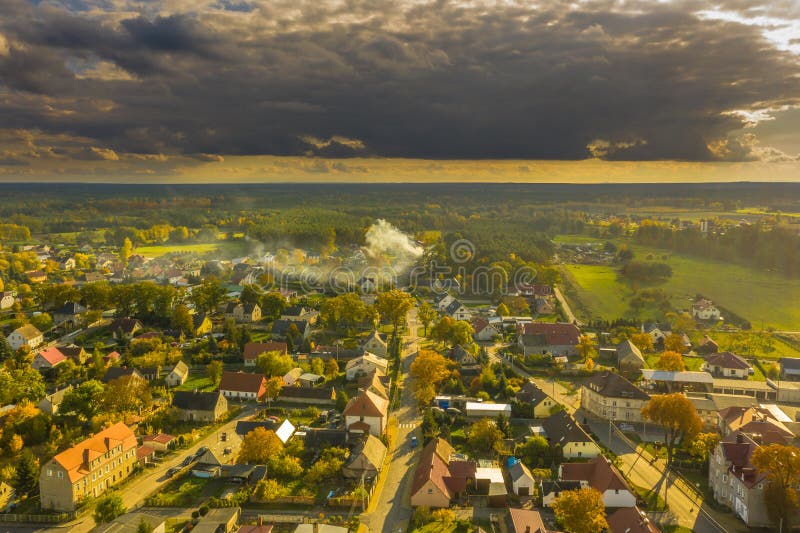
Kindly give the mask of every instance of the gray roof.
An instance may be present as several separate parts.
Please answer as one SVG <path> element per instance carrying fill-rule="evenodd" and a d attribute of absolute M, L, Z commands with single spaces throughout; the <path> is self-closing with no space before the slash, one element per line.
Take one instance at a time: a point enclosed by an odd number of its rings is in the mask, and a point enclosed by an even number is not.
<path fill-rule="evenodd" d="M 570 442 L 593 442 L 592 438 L 582 429 L 573 416 L 564 410 L 560 410 L 542 421 L 542 426 L 551 445 L 558 445 L 563 446 Z"/>
<path fill-rule="evenodd" d="M 527 477 L 533 479 L 532 475 L 528 468 L 520 461 L 518 461 L 512 465 L 508 469 L 509 474 L 513 482 L 519 481 L 518 480 L 523 477 Z"/>
<path fill-rule="evenodd" d="M 212 411 L 215 409 L 220 397 L 222 396 L 220 392 L 176 391 L 173 395 L 172 405 L 178 409 L 187 410 Z"/>
<path fill-rule="evenodd" d="M 644 364 L 644 358 L 639 348 L 634 345 L 628 338 L 619 344 L 616 349 L 617 349 L 618 362 L 622 361 L 627 358 L 633 357 L 639 360 Z"/>

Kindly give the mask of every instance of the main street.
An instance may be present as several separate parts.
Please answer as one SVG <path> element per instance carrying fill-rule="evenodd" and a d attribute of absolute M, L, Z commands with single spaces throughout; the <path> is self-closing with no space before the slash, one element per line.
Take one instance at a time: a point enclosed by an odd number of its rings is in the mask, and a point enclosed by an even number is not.
<path fill-rule="evenodd" d="M 186 456 L 194 456 L 201 447 L 206 447 L 214 451 L 219 457 L 223 457 L 223 449 L 230 445 L 220 440 L 221 433 L 226 432 L 230 435 L 234 435 L 236 422 L 253 417 L 255 408 L 250 404 L 244 404 L 240 413 L 233 419 L 213 431 L 188 448 L 183 450 L 169 459 L 161 462 L 154 468 L 149 468 L 121 485 L 119 491 L 124 505 L 130 512 L 142 506 L 146 498 L 169 480 L 166 474 L 170 468 L 178 467 Z M 87 533 L 96 526 L 90 512 L 86 513 L 71 522 L 52 527 L 45 531 L 54 532 Z"/>
<path fill-rule="evenodd" d="M 413 380 L 409 373 L 409 368 L 418 351 L 417 322 L 416 307 L 408 313 L 408 335 L 404 337 L 401 364 L 398 380 L 400 400 L 390 418 L 390 423 L 397 428 L 392 434 L 389 453 L 391 458 L 388 468 L 383 474 L 384 478 L 382 487 L 377 488 L 369 507 L 370 511 L 361 515 L 361 523 L 365 525 L 371 533 L 384 533 L 405 531 L 413 512 L 409 501 L 412 481 L 419 454 L 419 447 L 415 449 L 410 447 L 410 437 L 416 433 L 421 446 L 422 436 L 417 430 L 420 420 L 413 391 Z"/>

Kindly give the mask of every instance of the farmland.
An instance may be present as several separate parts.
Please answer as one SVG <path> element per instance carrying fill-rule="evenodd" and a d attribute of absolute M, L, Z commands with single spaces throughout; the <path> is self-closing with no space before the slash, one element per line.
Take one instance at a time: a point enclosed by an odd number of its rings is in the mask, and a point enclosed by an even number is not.
<path fill-rule="evenodd" d="M 239 242 L 228 242 L 221 241 L 213 243 L 166 245 L 142 246 L 135 248 L 134 253 L 139 254 L 145 257 L 153 258 L 175 253 L 182 253 L 205 254 L 218 252 L 225 255 L 236 254 L 243 250 L 243 244 Z"/>
<path fill-rule="evenodd" d="M 669 264 L 673 271 L 672 277 L 665 282 L 652 286 L 662 288 L 669 296 L 672 307 L 678 310 L 688 309 L 695 295 L 700 294 L 715 301 L 719 305 L 750 321 L 755 329 L 772 327 L 778 330 L 800 330 L 800 309 L 796 304 L 800 299 L 800 280 L 787 278 L 778 274 L 713 260 L 692 258 L 667 251 L 630 245 L 639 258 L 654 257 Z M 567 296 L 574 303 L 579 315 L 586 319 L 597 318 L 609 320 L 619 317 L 642 318 L 651 318 L 652 312 L 637 314 L 630 309 L 629 302 L 634 293 L 633 286 L 617 276 L 617 269 L 612 266 L 563 264 L 564 282 L 568 285 Z"/>

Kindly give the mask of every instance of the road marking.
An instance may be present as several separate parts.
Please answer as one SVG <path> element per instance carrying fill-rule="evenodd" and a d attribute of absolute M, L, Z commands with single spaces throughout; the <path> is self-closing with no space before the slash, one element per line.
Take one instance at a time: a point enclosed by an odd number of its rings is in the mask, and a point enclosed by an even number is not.
<path fill-rule="evenodd" d="M 399 424 L 399 427 L 402 428 L 415 428 L 417 425 L 416 421 L 415 423 L 403 423 Z"/>

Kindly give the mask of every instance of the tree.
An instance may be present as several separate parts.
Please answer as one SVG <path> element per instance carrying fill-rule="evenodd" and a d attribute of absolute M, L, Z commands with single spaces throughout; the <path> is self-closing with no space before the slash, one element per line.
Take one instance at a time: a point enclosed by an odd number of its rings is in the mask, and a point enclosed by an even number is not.
<path fill-rule="evenodd" d="M 329 380 L 333 380 L 338 376 L 339 372 L 339 367 L 335 359 L 330 358 L 325 361 L 324 368 L 324 373 L 325 377 Z"/>
<path fill-rule="evenodd" d="M 449 340 L 452 346 L 461 345 L 466 346 L 472 342 L 474 331 L 470 323 L 460 320 L 452 323 L 448 334 Z"/>
<path fill-rule="evenodd" d="M 664 443 L 667 449 L 667 465 L 671 466 L 674 449 L 677 444 L 693 437 L 699 433 L 702 427 L 702 421 L 698 415 L 694 406 L 687 397 L 679 393 L 654 396 L 641 408 L 642 417 L 661 426 L 664 431 Z"/>
<path fill-rule="evenodd" d="M 103 409 L 115 413 L 137 413 L 153 404 L 149 385 L 146 381 L 132 375 L 121 377 L 113 380 L 107 385 L 102 404 Z"/>
<path fill-rule="evenodd" d="M 509 316 L 512 314 L 511 313 L 508 307 L 505 303 L 501 303 L 497 306 L 496 311 L 496 315 L 502 317 Z"/>
<path fill-rule="evenodd" d="M 280 455 L 283 450 L 283 444 L 274 431 L 259 427 L 246 434 L 242 441 L 237 461 L 238 463 L 251 464 L 265 464 L 274 456 Z"/>
<path fill-rule="evenodd" d="M 449 338 L 451 329 L 454 322 L 452 318 L 444 316 L 431 328 L 430 337 L 439 342 L 446 342 Z"/>
<path fill-rule="evenodd" d="M 693 438 L 689 445 L 689 453 L 701 461 L 705 461 L 708 459 L 711 452 L 720 441 L 720 436 L 715 433 L 700 433 Z"/>
<path fill-rule="evenodd" d="M 427 336 L 429 327 L 432 322 L 436 319 L 437 314 L 436 310 L 432 307 L 424 300 L 419 306 L 417 312 L 417 316 L 424 329 L 424 335 Z"/>
<path fill-rule="evenodd" d="M 122 245 L 119 252 L 119 257 L 124 266 L 127 267 L 129 259 L 132 253 L 133 246 L 131 240 L 127 237 L 125 237 Z"/>
<path fill-rule="evenodd" d="M 179 304 L 173 309 L 171 319 L 171 328 L 180 332 L 184 335 L 190 335 L 194 330 L 193 323 L 193 319 L 188 307 L 182 304 Z"/>
<path fill-rule="evenodd" d="M 481 452 L 488 453 L 494 451 L 499 451 L 498 449 L 504 436 L 502 431 L 496 426 L 495 421 L 488 418 L 484 418 L 472 424 L 469 430 L 467 439 L 469 444 L 472 448 Z"/>
<path fill-rule="evenodd" d="M 0 364 L 11 358 L 13 355 L 13 351 L 10 346 L 5 336 L 0 333 Z"/>
<path fill-rule="evenodd" d="M 68 392 L 65 395 L 59 410 L 60 414 L 66 414 L 73 413 L 78 417 L 87 421 L 92 419 L 99 411 L 102 407 L 102 401 L 105 391 L 105 386 L 99 380 L 88 380 L 78 385 Z"/>
<path fill-rule="evenodd" d="M 654 348 L 653 341 L 652 337 L 646 333 L 637 333 L 630 335 L 630 339 L 633 344 L 643 352 L 652 352 Z"/>
<path fill-rule="evenodd" d="M 440 432 L 439 424 L 432 409 L 429 408 L 424 411 L 421 428 L 423 439 L 425 443 L 438 436 Z"/>
<path fill-rule="evenodd" d="M 190 298 L 195 305 L 195 309 L 199 312 L 213 312 L 225 298 L 227 292 L 220 280 L 213 276 L 209 276 L 204 279 L 201 284 L 193 288 Z"/>
<path fill-rule="evenodd" d="M 259 300 L 259 306 L 262 311 L 262 317 L 268 320 L 274 320 L 280 317 L 286 305 L 286 300 L 279 292 L 270 292 L 269 293 L 262 295 Z"/>
<path fill-rule="evenodd" d="M 20 495 L 33 495 L 38 491 L 39 481 L 39 462 L 30 449 L 25 449 L 20 458 L 16 463 L 16 469 L 14 481 L 14 487 Z"/>
<path fill-rule="evenodd" d="M 768 484 L 764 494 L 767 511 L 775 524 L 780 524 L 783 531 L 791 531 L 792 525 L 790 521 L 800 507 L 800 500 L 797 489 L 797 481 L 800 476 L 800 451 L 796 447 L 777 444 L 771 444 L 766 446 L 760 446 L 753 453 L 751 461 L 756 470 L 767 476 Z"/>
<path fill-rule="evenodd" d="M 408 312 L 412 309 L 414 301 L 409 293 L 396 289 L 379 293 L 376 299 L 375 306 L 380 315 L 391 323 L 393 328 L 392 335 L 393 339 L 397 337 L 399 326 L 405 322 Z"/>
<path fill-rule="evenodd" d="M 521 456 L 529 467 L 533 468 L 551 466 L 547 463 L 547 459 L 551 457 L 550 445 L 546 439 L 539 434 L 525 440 L 524 443 L 517 445 L 515 452 L 517 456 Z"/>
<path fill-rule="evenodd" d="M 111 493 L 104 496 L 98 500 L 95 506 L 93 517 L 97 525 L 110 522 L 127 512 L 120 495 L 116 493 Z"/>
<path fill-rule="evenodd" d="M 595 343 L 594 339 L 590 336 L 585 334 L 580 336 L 578 346 L 577 344 L 577 349 L 582 358 L 584 362 L 591 356 L 595 353 Z"/>
<path fill-rule="evenodd" d="M 39 331 L 45 332 L 49 330 L 53 327 L 53 320 L 51 315 L 43 312 L 32 316 L 30 320 L 31 324 L 36 327 Z"/>
<path fill-rule="evenodd" d="M 683 353 L 685 349 L 684 341 L 681 335 L 674 333 L 672 333 L 664 338 L 664 350 L 680 353 L 678 354 Z"/>
<path fill-rule="evenodd" d="M 448 377 L 449 373 L 448 367 L 450 362 L 440 354 L 430 350 L 420 350 L 410 368 L 410 375 L 415 378 L 415 392 L 419 406 L 426 405 L 432 398 L 430 395 L 431 391 L 435 392 L 435 388 Z"/>
<path fill-rule="evenodd" d="M 257 367 L 268 377 L 283 376 L 296 366 L 294 361 L 291 356 L 280 351 L 274 350 L 259 355 L 257 359 Z"/>
<path fill-rule="evenodd" d="M 310 369 L 312 373 L 319 375 L 325 375 L 325 364 L 322 359 L 318 357 L 313 357 L 310 362 Z"/>
<path fill-rule="evenodd" d="M 7 445 L 10 455 L 15 456 L 23 449 L 24 443 L 23 438 L 17 434 L 13 434 L 9 440 Z"/>
<path fill-rule="evenodd" d="M 600 533 L 608 528 L 602 494 L 594 488 L 580 488 L 582 489 L 562 492 L 553 502 L 552 506 L 557 522 L 569 533 Z"/>
<path fill-rule="evenodd" d="M 209 363 L 206 368 L 206 373 L 207 377 L 211 380 L 215 387 L 219 385 L 223 372 L 223 366 L 222 362 L 216 360 Z"/>
<path fill-rule="evenodd" d="M 664 351 L 655 364 L 655 368 L 668 371 L 682 371 L 687 369 L 681 354 L 675 351 Z"/>
<path fill-rule="evenodd" d="M 275 376 L 267 380 L 265 386 L 265 396 L 269 405 L 271 405 L 271 401 L 277 397 L 280 393 L 285 384 L 283 378 L 279 376 Z"/>
<path fill-rule="evenodd" d="M 136 533 L 152 533 L 155 529 L 146 521 L 144 517 L 142 517 L 137 527 Z"/>
<path fill-rule="evenodd" d="M 335 406 L 338 411 L 343 411 L 349 402 L 349 398 L 344 389 L 342 389 L 336 392 L 336 402 Z"/>

